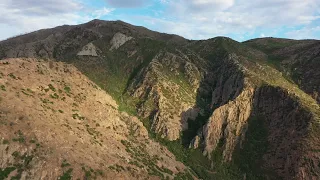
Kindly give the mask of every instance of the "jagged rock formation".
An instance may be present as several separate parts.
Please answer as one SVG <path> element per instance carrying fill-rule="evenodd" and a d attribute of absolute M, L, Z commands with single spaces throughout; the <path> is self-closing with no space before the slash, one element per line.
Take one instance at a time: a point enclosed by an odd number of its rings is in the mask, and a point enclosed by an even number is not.
<path fill-rule="evenodd" d="M 182 117 L 182 114 L 195 105 L 195 94 L 198 87 L 201 74 L 195 65 L 190 60 L 187 56 L 182 56 L 178 54 L 162 52 L 156 55 L 145 70 L 141 72 L 140 78 L 136 79 L 140 81 L 133 82 L 129 88 L 133 90 L 131 94 L 135 97 L 144 99 L 144 101 L 139 109 L 139 112 L 142 116 L 151 118 L 151 127 L 156 133 L 160 134 L 163 138 L 167 138 L 170 140 L 177 140 L 180 136 L 183 127 L 187 122 L 188 117 L 186 113 Z M 150 100 L 154 105 L 150 107 Z M 196 116 L 191 113 L 190 116 Z M 155 109 L 151 107 L 157 107 Z"/>
<path fill-rule="evenodd" d="M 207 124 L 204 126 L 203 133 L 205 149 L 204 150 L 204 154 L 210 157 L 212 152 L 216 149 L 220 142 L 220 140 L 226 140 L 225 149 L 223 152 L 223 158 L 227 161 L 232 161 L 232 154 L 239 141 L 243 140 L 244 138 L 249 118 L 251 114 L 252 110 L 252 104 L 254 92 L 254 88 L 250 87 L 246 87 L 236 99 L 232 101 L 230 101 L 226 104 L 214 110 L 214 111 Z"/>
<path fill-rule="evenodd" d="M 194 172 L 194 177 L 205 179 L 320 179 L 319 160 L 320 139 L 317 137 L 320 132 L 319 81 L 318 74 L 319 41 L 313 40 L 300 41 L 268 38 L 252 40 L 242 43 L 237 42 L 225 37 L 219 37 L 207 40 L 191 41 L 178 36 L 159 33 L 118 21 L 110 22 L 95 20 L 85 24 L 74 26 L 64 26 L 36 32 L 0 42 L 0 58 L 17 57 L 32 57 L 53 59 L 70 63 L 112 96 L 119 105 L 119 109 L 138 116 L 139 120 L 123 113 L 118 114 L 123 130 L 136 137 L 147 139 L 147 133 L 142 124 L 160 141 L 168 146 L 170 150 Z M 89 43 L 96 48 L 96 56 L 77 56 L 78 52 Z M 134 147 L 141 146 L 136 142 L 131 142 Z M 176 161 L 166 161 L 175 165 Z M 116 137 L 124 137 L 121 133 Z"/>
<path fill-rule="evenodd" d="M 68 179 L 72 178 L 117 179 L 150 179 L 171 178 L 180 172 L 184 172 L 185 166 L 181 163 L 176 161 L 173 155 L 164 147 L 149 139 L 147 130 L 137 118 L 117 110 L 118 105 L 111 97 L 71 65 L 54 62 L 49 62 L 33 59 L 9 59 L 0 62 L 0 141 L 0 172 L 1 178 L 34 179 Z"/>

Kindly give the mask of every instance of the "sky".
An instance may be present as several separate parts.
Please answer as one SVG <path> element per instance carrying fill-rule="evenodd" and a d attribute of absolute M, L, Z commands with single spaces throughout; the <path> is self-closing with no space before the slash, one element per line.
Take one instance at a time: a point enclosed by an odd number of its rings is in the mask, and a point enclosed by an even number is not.
<path fill-rule="evenodd" d="M 45 28 L 50 28 L 66 24 L 71 25 L 84 23 L 93 19 L 112 20 L 121 20 L 132 24 L 146 27 L 152 30 L 173 34 L 177 34 L 186 38 L 195 40 L 212 38 L 218 36 L 226 36 L 238 41 L 244 41 L 250 39 L 264 37 L 276 37 L 296 39 L 320 39 L 320 0 L 0 0 L 0 41 L 10 37 L 22 34 Z"/>

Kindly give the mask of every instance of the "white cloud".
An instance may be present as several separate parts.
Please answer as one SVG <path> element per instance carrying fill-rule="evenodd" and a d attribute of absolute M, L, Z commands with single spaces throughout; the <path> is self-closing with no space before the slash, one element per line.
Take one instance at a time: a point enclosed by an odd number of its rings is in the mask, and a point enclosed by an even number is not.
<path fill-rule="evenodd" d="M 92 16 L 96 19 L 98 19 L 104 16 L 109 14 L 115 10 L 114 8 L 108 8 L 104 7 L 104 8 L 96 10 L 92 12 Z"/>
<path fill-rule="evenodd" d="M 5 27 L 0 29 L 0 39 L 6 38 L 10 34 L 14 35 L 39 29 L 53 27 L 64 24 L 76 24 L 86 22 L 96 18 L 102 18 L 108 15 L 112 15 L 105 19 L 115 18 L 136 23 L 158 31 L 176 34 L 183 36 L 190 39 L 202 39 L 211 38 L 217 36 L 227 36 L 236 37 L 236 40 L 243 40 L 255 36 L 255 37 L 263 34 L 267 36 L 275 35 L 283 29 L 295 29 L 299 28 L 300 32 L 292 31 L 286 34 L 287 36 L 299 34 L 299 38 L 305 33 L 304 37 L 310 38 L 315 37 L 315 33 L 307 32 L 308 28 L 303 27 L 312 28 L 316 26 L 316 22 L 320 22 L 320 0 L 215 0 L 126 0 L 101 0 L 114 7 L 137 8 L 144 8 L 139 17 L 138 10 L 134 16 L 130 10 L 130 17 L 126 14 L 119 14 L 112 8 L 103 7 L 99 9 L 88 7 L 92 2 L 85 0 L 0 0 L 0 27 Z M 150 14 L 146 14 L 145 7 L 153 3 L 160 4 L 166 8 L 159 8 L 151 9 Z M 87 2 L 87 4 L 80 3 Z"/>
<path fill-rule="evenodd" d="M 143 5 L 147 3 L 149 1 L 147 0 L 105 0 L 108 4 L 109 5 L 113 7 L 122 8 L 129 8 L 138 7 Z"/>
<path fill-rule="evenodd" d="M 320 26 L 316 26 L 314 27 L 305 27 L 301 29 L 297 30 L 293 30 L 286 33 L 287 37 L 293 38 L 296 39 L 302 39 L 319 38 L 320 40 Z"/>
<path fill-rule="evenodd" d="M 91 20 L 95 18 L 100 18 L 112 12 L 115 9 L 111 9 L 103 7 L 102 9 L 95 9 L 87 10 L 91 8 L 84 9 L 84 5 L 78 1 L 72 0 L 67 1 L 65 0 L 1 0 L 0 5 L 0 27 L 7 27 L 0 29 L 0 40 L 8 37 L 33 31 L 45 28 L 49 28 L 65 24 L 74 24 L 83 23 Z"/>
<path fill-rule="evenodd" d="M 215 36 L 224 35 L 237 34 L 239 38 L 244 36 L 244 34 L 253 33 L 258 29 L 274 29 L 282 27 L 286 27 L 305 26 L 312 23 L 320 18 L 320 0 L 314 0 L 254 0 L 256 1 L 248 0 L 168 0 L 167 3 L 169 7 L 166 13 L 166 20 L 160 19 L 153 19 L 153 22 L 159 26 L 153 28 L 156 30 L 160 30 L 184 36 L 193 39 L 198 39 L 201 37 L 210 38 Z M 150 17 L 143 17 L 145 18 L 150 19 Z M 259 34 L 262 32 L 256 32 Z"/>

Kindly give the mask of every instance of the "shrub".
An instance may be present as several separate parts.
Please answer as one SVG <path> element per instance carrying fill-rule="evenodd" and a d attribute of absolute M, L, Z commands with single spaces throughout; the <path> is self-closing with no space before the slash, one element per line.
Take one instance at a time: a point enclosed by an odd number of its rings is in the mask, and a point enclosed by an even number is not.
<path fill-rule="evenodd" d="M 0 87 L 2 91 L 6 91 L 6 89 L 4 85 L 1 85 Z"/>
<path fill-rule="evenodd" d="M 3 142 L 3 144 L 9 144 L 9 140 L 4 139 Z"/>
<path fill-rule="evenodd" d="M 71 88 L 69 86 L 65 86 L 64 89 L 67 94 L 70 94 L 71 92 Z"/>
<path fill-rule="evenodd" d="M 51 91 L 56 92 L 56 90 L 52 84 L 49 84 L 48 86 L 50 90 L 53 90 Z"/>

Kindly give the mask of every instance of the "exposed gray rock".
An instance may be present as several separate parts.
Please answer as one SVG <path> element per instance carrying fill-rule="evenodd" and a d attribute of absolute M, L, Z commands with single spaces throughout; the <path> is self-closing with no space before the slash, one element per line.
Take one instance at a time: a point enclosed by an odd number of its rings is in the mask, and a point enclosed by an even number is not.
<path fill-rule="evenodd" d="M 225 139 L 225 149 L 223 155 L 225 160 L 230 161 L 232 157 L 233 152 L 240 139 L 239 138 L 246 132 L 242 130 L 245 129 L 252 110 L 252 104 L 254 93 L 254 89 L 250 87 L 246 87 L 238 97 L 233 101 L 229 101 L 229 103 L 216 109 L 213 113 L 208 122 L 205 126 L 203 131 L 205 148 L 204 153 L 210 157 L 212 151 L 216 149 L 219 143 L 220 139 Z"/>
<path fill-rule="evenodd" d="M 87 45 L 83 47 L 81 51 L 76 54 L 79 56 L 92 56 L 96 57 L 98 56 L 96 48 L 92 43 L 91 43 L 87 44 Z"/>
<path fill-rule="evenodd" d="M 115 34 L 110 42 L 111 46 L 110 50 L 112 50 L 117 49 L 123 45 L 128 41 L 132 39 L 132 37 L 128 36 L 125 35 L 119 32 Z"/>

